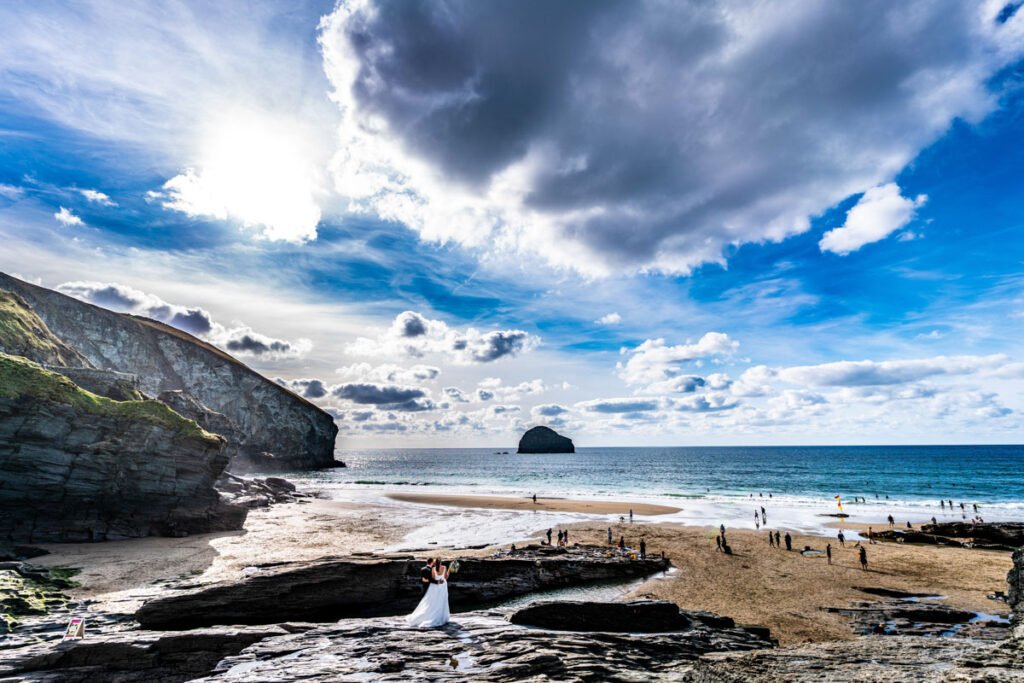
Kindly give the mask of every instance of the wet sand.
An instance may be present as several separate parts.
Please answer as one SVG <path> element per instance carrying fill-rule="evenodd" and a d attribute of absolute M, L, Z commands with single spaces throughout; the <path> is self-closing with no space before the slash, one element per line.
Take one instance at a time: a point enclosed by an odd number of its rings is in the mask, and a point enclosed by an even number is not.
<path fill-rule="evenodd" d="M 856 601 L 876 601 L 880 599 L 860 591 L 855 587 L 878 587 L 947 596 L 941 603 L 973 611 L 1008 615 L 1007 604 L 987 599 L 987 593 L 1006 590 L 1006 575 L 1012 565 L 1010 552 L 890 543 L 867 545 L 868 571 L 861 570 L 855 543 L 848 540 L 844 549 L 834 537 L 793 534 L 793 552 L 769 547 L 767 531 L 727 530 L 727 536 L 734 553 L 731 557 L 716 551 L 717 529 L 661 524 L 637 523 L 612 525 L 615 542 L 622 536 L 635 548 L 644 536 L 649 554 L 664 551 L 678 569 L 666 580 L 649 581 L 632 593 L 631 598 L 668 599 L 686 608 L 709 610 L 735 618 L 738 622 L 767 625 L 783 644 L 854 638 L 848 619 L 825 611 L 828 607 L 846 607 Z M 571 526 L 573 539 L 581 542 L 606 543 L 607 525 L 580 524 Z M 806 557 L 797 552 L 807 546 L 824 551 L 827 542 L 833 546 L 833 565 L 828 565 L 824 557 Z"/>
<path fill-rule="evenodd" d="M 638 516 L 651 516 L 671 514 L 679 512 L 679 508 L 654 504 L 613 501 L 538 497 L 535 504 L 531 498 L 519 498 L 494 496 L 408 494 L 390 494 L 389 499 L 404 502 L 451 507 L 535 511 L 583 513 L 607 515 L 628 515 L 631 509 Z"/>

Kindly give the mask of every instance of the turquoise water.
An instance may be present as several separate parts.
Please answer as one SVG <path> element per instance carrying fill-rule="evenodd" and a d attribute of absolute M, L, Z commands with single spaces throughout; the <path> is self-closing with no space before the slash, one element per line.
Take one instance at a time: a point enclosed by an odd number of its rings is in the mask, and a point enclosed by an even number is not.
<path fill-rule="evenodd" d="M 788 498 L 827 499 L 840 494 L 846 501 L 858 496 L 873 500 L 921 502 L 949 499 L 971 503 L 1024 503 L 1024 446 L 875 446 L 855 447 L 580 448 L 577 453 L 541 455 L 498 454 L 492 449 L 390 449 L 337 451 L 349 468 L 314 475 L 321 483 L 340 488 L 414 488 L 439 492 L 444 489 L 484 493 L 632 496 L 680 498 L 714 496 L 740 497 L 781 496 Z"/>

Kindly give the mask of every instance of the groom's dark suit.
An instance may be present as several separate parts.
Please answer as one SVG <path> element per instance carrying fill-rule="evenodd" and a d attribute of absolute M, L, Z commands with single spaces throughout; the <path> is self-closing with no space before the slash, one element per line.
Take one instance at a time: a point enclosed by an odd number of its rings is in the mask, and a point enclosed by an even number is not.
<path fill-rule="evenodd" d="M 420 571 L 421 580 L 420 584 L 421 590 L 421 595 L 425 594 L 431 584 L 434 583 L 432 568 L 428 565 L 424 565 Z"/>

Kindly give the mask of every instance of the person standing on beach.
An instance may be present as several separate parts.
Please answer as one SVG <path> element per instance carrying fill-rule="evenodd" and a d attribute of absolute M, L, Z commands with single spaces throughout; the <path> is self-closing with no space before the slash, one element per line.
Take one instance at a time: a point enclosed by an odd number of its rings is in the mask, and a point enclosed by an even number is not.
<path fill-rule="evenodd" d="M 776 549 L 781 547 L 780 542 L 780 535 L 778 530 L 776 530 L 774 536 L 775 541 L 775 545 Z"/>
<path fill-rule="evenodd" d="M 644 538 L 642 537 L 639 545 L 640 555 L 640 559 L 646 559 L 646 543 Z"/>
<path fill-rule="evenodd" d="M 726 533 L 726 529 L 724 525 L 725 524 L 720 524 L 720 532 L 723 539 L 725 538 Z"/>
<path fill-rule="evenodd" d="M 784 537 L 787 552 L 792 550 L 792 538 L 788 530 Z"/>
<path fill-rule="evenodd" d="M 537 505 L 537 497 L 535 493 L 532 496 L 532 500 L 533 504 Z"/>
<path fill-rule="evenodd" d="M 837 538 L 839 542 L 842 547 L 845 547 L 845 536 L 842 531 L 841 529 L 838 534 Z"/>
<path fill-rule="evenodd" d="M 563 540 L 565 545 L 568 545 L 569 539 L 569 531 L 566 529 L 563 533 Z"/>
<path fill-rule="evenodd" d="M 620 536 L 620 540 L 618 546 L 620 550 L 624 550 L 625 548 L 624 536 Z"/>
<path fill-rule="evenodd" d="M 832 564 L 832 547 L 830 543 L 826 545 L 826 554 L 828 566 Z"/>
<path fill-rule="evenodd" d="M 868 539 L 870 544 L 874 544 L 875 542 L 873 534 L 873 530 L 871 526 L 869 526 L 867 531 Z"/>
<path fill-rule="evenodd" d="M 754 516 L 755 522 L 755 526 L 758 531 L 760 528 L 760 519 L 759 515 L 757 511 L 756 510 Z"/>
<path fill-rule="evenodd" d="M 894 528 L 894 518 L 890 513 L 887 518 L 889 526 L 890 529 Z"/>
<path fill-rule="evenodd" d="M 630 509 L 629 512 L 629 520 L 631 524 L 633 522 L 634 514 L 632 509 Z"/>
<path fill-rule="evenodd" d="M 612 528 L 608 526 L 607 533 L 607 539 L 608 545 L 612 545 L 614 541 L 613 542 Z"/>
<path fill-rule="evenodd" d="M 722 536 L 717 534 L 716 539 L 716 550 L 720 552 L 722 551 Z"/>
<path fill-rule="evenodd" d="M 866 548 L 863 546 L 861 546 L 859 552 L 859 557 L 862 570 L 866 570 L 868 565 L 868 561 L 867 557 Z"/>
<path fill-rule="evenodd" d="M 762 524 L 766 526 L 767 523 L 766 518 L 766 512 L 764 506 L 761 506 L 761 510 Z"/>
<path fill-rule="evenodd" d="M 551 545 L 552 537 L 552 530 L 553 529 L 549 528 L 546 533 L 547 538 L 547 542 L 549 546 Z"/>
<path fill-rule="evenodd" d="M 945 509 L 945 501 L 940 499 L 940 506 L 944 511 Z"/>

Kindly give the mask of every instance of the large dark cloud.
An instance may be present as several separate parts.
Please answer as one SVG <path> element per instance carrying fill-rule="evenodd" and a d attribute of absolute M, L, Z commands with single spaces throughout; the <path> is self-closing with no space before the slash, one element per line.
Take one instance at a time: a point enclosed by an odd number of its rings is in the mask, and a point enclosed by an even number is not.
<path fill-rule="evenodd" d="M 273 339 L 249 332 L 245 332 L 228 339 L 224 345 L 227 350 L 238 353 L 256 355 L 285 355 L 293 351 L 290 343 L 282 340 Z"/>
<path fill-rule="evenodd" d="M 433 410 L 437 407 L 429 398 L 424 390 L 414 387 L 406 387 L 395 385 L 384 385 L 369 383 L 349 383 L 336 386 L 330 391 L 333 396 L 359 404 L 372 405 L 384 410 L 392 410 L 402 412 L 417 412 Z"/>
<path fill-rule="evenodd" d="M 517 220 L 488 220 L 511 207 L 521 215 L 551 219 L 520 242 L 539 249 L 569 239 L 606 267 L 654 266 L 677 271 L 718 256 L 726 244 L 780 238 L 808 229 L 808 219 L 851 195 L 890 180 L 957 117 L 976 121 L 996 105 L 985 84 L 989 77 L 1024 51 L 1016 42 L 1021 18 L 970 1 L 946 0 L 924 3 L 786 1 L 768 4 L 744 2 L 587 2 L 441 0 L 429 3 L 397 2 L 343 3 L 325 26 L 323 37 L 328 73 L 357 120 L 384 122 L 375 128 L 446 178 L 483 195 L 491 180 L 526 160 L 515 177 L 521 196 L 485 199 L 496 210 L 480 223 L 515 234 Z M 487 244 L 456 221 L 409 220 L 416 227 L 427 224 L 432 238 Z M 426 198 L 424 211 L 447 210 L 448 194 Z M 585 268 L 585 255 L 573 250 L 574 261 Z"/>
<path fill-rule="evenodd" d="M 67 282 L 58 286 L 56 290 L 79 299 L 114 311 L 134 314 L 160 321 L 194 335 L 202 336 L 212 332 L 213 322 L 209 312 L 197 307 L 185 307 L 167 303 L 158 297 L 117 283 L 87 282 Z"/>
<path fill-rule="evenodd" d="M 508 356 L 513 356 L 524 349 L 529 343 L 530 335 L 524 331 L 518 330 L 505 330 L 486 333 L 466 345 L 465 340 L 456 340 L 453 344 L 453 349 L 468 352 L 472 360 L 476 362 L 490 362 Z"/>

